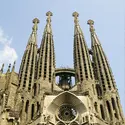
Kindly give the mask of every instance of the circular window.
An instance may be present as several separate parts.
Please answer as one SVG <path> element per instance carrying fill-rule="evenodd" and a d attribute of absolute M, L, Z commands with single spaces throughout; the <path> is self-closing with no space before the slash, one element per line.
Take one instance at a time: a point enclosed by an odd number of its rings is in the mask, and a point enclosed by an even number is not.
<path fill-rule="evenodd" d="M 61 120 L 66 121 L 71 121 L 76 118 L 77 114 L 77 113 L 74 107 L 70 105 L 63 105 L 59 108 L 58 112 L 58 116 Z"/>

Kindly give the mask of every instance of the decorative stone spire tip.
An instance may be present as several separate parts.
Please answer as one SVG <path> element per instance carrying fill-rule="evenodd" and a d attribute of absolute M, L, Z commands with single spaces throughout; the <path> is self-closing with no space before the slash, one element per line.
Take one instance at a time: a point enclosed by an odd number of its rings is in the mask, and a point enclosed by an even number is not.
<path fill-rule="evenodd" d="M 10 72 L 11 64 L 9 64 L 7 72 Z"/>
<path fill-rule="evenodd" d="M 34 24 L 32 28 L 34 32 L 36 32 L 38 28 L 37 25 L 40 21 L 38 20 L 40 19 L 35 18 L 35 20 L 34 18 L 32 22 L 34 23 Z"/>
<path fill-rule="evenodd" d="M 49 25 L 51 22 L 51 16 L 53 16 L 53 13 L 50 11 L 49 10 L 46 14 L 47 18 L 47 20 L 46 20 Z"/>
<path fill-rule="evenodd" d="M 53 16 L 53 13 L 50 11 L 49 10 L 46 14 L 46 16 L 49 16 L 47 17 L 52 16 Z"/>
<path fill-rule="evenodd" d="M 4 65 L 3 63 L 0 71 L 3 72 Z"/>
<path fill-rule="evenodd" d="M 95 30 L 93 26 L 94 25 L 94 21 L 90 19 L 90 20 L 87 21 L 87 23 L 90 27 L 90 32 L 93 34 Z"/>
<path fill-rule="evenodd" d="M 33 21 L 34 25 L 36 22 L 38 24 L 40 22 L 38 18 L 34 18 Z"/>
<path fill-rule="evenodd" d="M 77 24 L 78 24 L 78 20 L 79 14 L 78 12 L 73 12 L 72 16 L 74 17 L 74 23 Z"/>
<path fill-rule="evenodd" d="M 72 16 L 76 18 L 79 17 L 79 13 L 75 11 L 76 12 L 73 12 Z"/>
<path fill-rule="evenodd" d="M 15 60 L 13 64 L 12 71 L 16 70 L 15 69 L 16 62 Z"/>
<path fill-rule="evenodd" d="M 16 62 L 17 61 L 14 61 L 13 66 L 15 69 Z"/>
<path fill-rule="evenodd" d="M 94 25 L 94 21 L 90 19 L 90 20 L 87 21 L 87 23 L 88 25 L 93 26 Z"/>
<path fill-rule="evenodd" d="M 8 68 L 11 68 L 11 64 L 9 64 Z"/>
<path fill-rule="evenodd" d="M 4 62 L 2 65 L 2 70 L 4 67 Z"/>

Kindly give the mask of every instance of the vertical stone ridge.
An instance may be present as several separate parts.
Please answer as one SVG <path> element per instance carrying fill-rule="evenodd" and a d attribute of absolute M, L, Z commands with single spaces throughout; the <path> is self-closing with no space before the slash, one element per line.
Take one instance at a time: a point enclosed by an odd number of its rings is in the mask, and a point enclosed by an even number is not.
<path fill-rule="evenodd" d="M 77 76 L 76 77 L 77 81 L 81 82 L 85 80 L 92 79 L 94 79 L 93 71 L 91 62 L 89 53 L 88 48 L 85 41 L 83 33 L 78 22 L 79 22 L 78 19 L 79 14 L 76 12 L 73 13 L 75 26 L 74 31 L 74 67 L 76 71 Z"/>
<path fill-rule="evenodd" d="M 33 24 L 32 32 L 29 38 L 27 46 L 23 56 L 19 72 L 19 86 L 21 89 L 25 89 L 26 91 L 28 90 L 30 92 L 34 81 L 35 69 L 36 62 L 37 50 L 37 25 L 39 22 L 39 21 L 36 17 L 33 21 L 34 25 Z"/>
<path fill-rule="evenodd" d="M 39 52 L 38 67 L 37 78 L 41 78 L 40 77 L 44 80 L 46 80 L 50 82 L 52 82 L 54 74 L 55 68 L 55 59 L 54 44 L 52 32 L 51 23 L 51 16 L 53 15 L 52 12 L 51 13 L 50 11 L 46 13 L 47 18 L 46 22 L 47 20 L 47 23 L 44 30 L 42 41 L 40 47 Z"/>

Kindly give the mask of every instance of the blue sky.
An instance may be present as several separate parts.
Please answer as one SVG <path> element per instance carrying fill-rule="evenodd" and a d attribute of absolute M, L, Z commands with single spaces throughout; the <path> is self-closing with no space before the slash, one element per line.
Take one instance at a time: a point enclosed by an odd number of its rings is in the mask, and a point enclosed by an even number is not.
<path fill-rule="evenodd" d="M 95 26 L 96 32 L 100 40 L 106 54 L 108 58 L 110 64 L 113 71 L 120 95 L 122 104 L 124 111 L 125 115 L 125 102 L 124 98 L 125 94 L 125 65 L 124 67 L 125 61 L 125 43 L 124 45 L 125 39 L 125 30 L 124 32 L 125 24 L 124 15 L 125 15 L 124 11 L 124 7 L 125 3 L 124 0 L 106 0 L 104 1 L 96 0 L 41 0 L 0 0 L 0 57 L 1 55 L 0 61 L 0 65 L 5 62 L 5 70 L 7 67 L 8 63 L 13 62 L 16 58 L 17 62 L 16 66 L 16 70 L 18 73 L 20 63 L 30 34 L 32 29 L 32 21 L 35 17 L 39 18 L 40 22 L 38 29 L 38 45 L 40 45 L 41 40 L 46 21 L 46 17 L 45 15 L 47 11 L 53 11 L 52 24 L 56 56 L 56 67 L 64 66 L 73 67 L 73 45 L 74 23 L 72 13 L 76 10 L 79 14 L 79 22 L 83 30 L 86 41 L 90 49 L 91 46 L 91 42 L 90 38 L 89 27 L 87 24 L 87 20 L 92 19 L 95 21 Z"/>

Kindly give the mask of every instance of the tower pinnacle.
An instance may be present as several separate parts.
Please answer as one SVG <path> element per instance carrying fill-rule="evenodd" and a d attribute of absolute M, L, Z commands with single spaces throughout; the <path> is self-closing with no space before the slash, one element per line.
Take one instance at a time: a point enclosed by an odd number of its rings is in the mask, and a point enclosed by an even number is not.
<path fill-rule="evenodd" d="M 26 91 L 28 90 L 30 92 L 32 88 L 34 80 L 35 75 L 34 71 L 35 71 L 36 62 L 37 50 L 37 28 L 38 30 L 37 24 L 39 23 L 39 19 L 35 18 L 35 20 L 34 18 L 32 22 L 34 23 L 34 24 L 32 28 L 32 32 L 30 36 L 27 44 L 26 49 L 24 53 L 24 55 L 22 59 L 22 61 L 19 72 L 19 85 L 20 89 L 24 89 L 23 90 L 25 89 Z"/>
<path fill-rule="evenodd" d="M 36 18 L 34 19 L 33 20 L 34 25 L 32 29 L 33 29 L 34 32 L 36 32 L 38 28 L 37 25 L 40 21 L 38 21 L 40 20 Z"/>
<path fill-rule="evenodd" d="M 75 35 L 82 34 L 83 36 L 83 33 L 78 22 L 79 22 L 78 17 L 79 17 L 79 13 L 77 12 L 75 12 L 71 15 L 74 17 L 74 22 L 75 26 L 74 33 Z"/>
<path fill-rule="evenodd" d="M 12 71 L 16 70 L 15 69 L 15 66 L 16 62 L 15 60 L 13 64 Z"/>
<path fill-rule="evenodd" d="M 94 21 L 90 19 L 91 20 L 88 20 L 87 24 L 90 25 L 90 31 L 92 34 L 95 30 L 93 26 L 94 25 Z"/>
<path fill-rule="evenodd" d="M 51 16 L 53 15 L 52 12 L 49 11 L 46 13 L 47 19 L 46 18 L 47 23 L 44 30 L 42 41 L 41 43 L 39 56 L 38 63 L 38 70 L 37 77 L 40 78 L 40 77 L 44 80 L 46 80 L 50 82 L 53 80 L 53 76 L 55 68 L 55 59 L 54 44 L 52 32 L 51 23 Z"/>
<path fill-rule="evenodd" d="M 48 11 L 46 14 L 47 17 L 46 22 L 47 22 L 46 26 L 44 30 L 44 36 L 47 32 L 48 33 L 52 34 L 51 23 L 51 16 L 53 16 L 52 12 Z"/>
<path fill-rule="evenodd" d="M 77 24 L 78 24 L 79 20 L 78 22 L 79 13 L 78 12 L 74 12 L 72 15 L 74 18 L 74 23 Z"/>
<path fill-rule="evenodd" d="M 78 22 L 79 22 L 78 18 L 79 14 L 76 12 L 75 11 L 72 15 L 74 18 L 75 27 L 74 28 L 74 67 L 77 73 L 77 81 L 82 82 L 85 80 L 89 80 L 87 79 L 91 80 L 94 79 L 92 67 L 91 61 L 89 55 L 88 48 L 85 41 L 83 33 L 80 26 Z"/>
<path fill-rule="evenodd" d="M 49 10 L 46 14 L 47 18 L 47 23 L 50 23 L 51 21 L 51 16 L 53 16 L 53 13 L 50 11 Z"/>
<path fill-rule="evenodd" d="M 10 72 L 11 64 L 9 64 L 7 72 Z"/>
<path fill-rule="evenodd" d="M 92 26 L 94 25 L 94 21 L 90 19 L 89 21 L 88 19 L 87 25 L 88 23 L 91 27 Z"/>
<path fill-rule="evenodd" d="M 3 72 L 4 64 L 3 63 L 0 71 L 2 74 Z"/>

